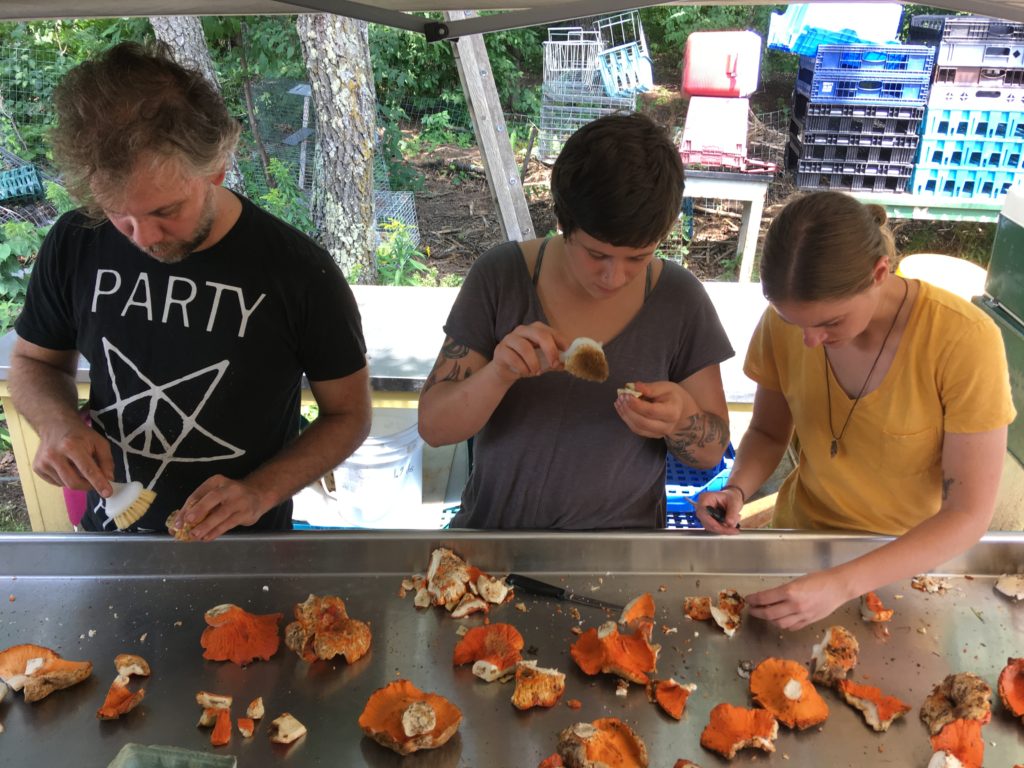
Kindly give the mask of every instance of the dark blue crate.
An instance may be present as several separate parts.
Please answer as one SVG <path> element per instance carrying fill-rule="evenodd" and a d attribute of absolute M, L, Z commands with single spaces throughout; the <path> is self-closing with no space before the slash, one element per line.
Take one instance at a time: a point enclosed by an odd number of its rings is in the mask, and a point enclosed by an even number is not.
<path fill-rule="evenodd" d="M 798 171 L 795 175 L 795 182 L 797 187 L 805 190 L 814 190 L 827 189 L 833 190 L 896 193 L 906 192 L 911 176 L 911 170 L 915 166 L 907 164 L 907 175 L 880 176 L 872 174 L 805 172 Z"/>
<path fill-rule="evenodd" d="M 698 469 L 686 466 L 669 453 L 666 460 L 666 479 L 667 515 L 666 528 L 701 528 L 702 526 L 696 516 L 694 502 L 703 491 L 721 490 L 727 482 L 735 457 L 735 451 L 731 443 L 727 448 L 721 462 L 715 467 L 708 469 Z"/>
<path fill-rule="evenodd" d="M 791 143 L 796 157 L 801 160 L 830 161 L 854 163 L 910 164 L 914 162 L 917 152 L 918 138 L 905 136 L 890 137 L 887 143 L 872 143 L 867 141 L 854 143 L 845 140 L 845 136 L 822 137 L 811 134 L 812 139 L 827 139 L 822 141 L 801 141 L 799 136 L 791 136 Z M 865 137 L 853 136 L 858 140 Z"/>
<path fill-rule="evenodd" d="M 826 70 L 858 71 L 873 75 L 879 72 L 916 72 L 930 77 L 935 59 L 935 49 L 926 46 L 890 45 L 826 45 L 820 47 L 812 62 L 809 57 L 801 60 L 801 66 L 808 66 L 815 71 Z"/>
<path fill-rule="evenodd" d="M 803 58 L 798 74 L 795 90 L 812 101 L 839 104 L 854 104 L 865 102 L 875 105 L 888 104 L 901 104 L 907 106 L 923 106 L 927 101 L 930 88 L 930 73 L 916 72 L 894 72 L 880 71 L 870 72 L 846 71 L 839 69 L 826 69 L 816 70 L 803 64 L 811 59 Z"/>

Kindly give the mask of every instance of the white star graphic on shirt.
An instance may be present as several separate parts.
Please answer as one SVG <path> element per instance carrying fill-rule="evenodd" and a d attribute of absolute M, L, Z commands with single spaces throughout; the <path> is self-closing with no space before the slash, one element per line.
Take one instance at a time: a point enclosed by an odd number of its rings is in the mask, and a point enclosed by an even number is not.
<path fill-rule="evenodd" d="M 245 451 L 212 434 L 198 423 L 198 417 L 228 368 L 229 360 L 221 361 L 160 385 L 148 378 L 116 347 L 104 337 L 103 348 L 111 384 L 116 400 L 110 405 L 91 414 L 102 425 L 108 440 L 125 453 L 126 480 L 131 480 L 129 454 L 158 461 L 158 467 L 147 487 L 152 487 L 170 463 L 210 462 L 242 456 Z M 172 396 L 174 388 L 209 376 L 209 382 L 199 401 L 189 410 L 175 402 Z M 125 432 L 125 412 L 131 407 L 141 405 L 146 408 L 146 417 L 130 432 Z M 115 415 L 115 422 L 111 425 L 108 414 Z M 182 447 L 187 438 L 189 442 L 188 450 Z M 168 435 L 178 430 L 177 437 Z M 198 453 L 201 447 L 205 455 Z"/>

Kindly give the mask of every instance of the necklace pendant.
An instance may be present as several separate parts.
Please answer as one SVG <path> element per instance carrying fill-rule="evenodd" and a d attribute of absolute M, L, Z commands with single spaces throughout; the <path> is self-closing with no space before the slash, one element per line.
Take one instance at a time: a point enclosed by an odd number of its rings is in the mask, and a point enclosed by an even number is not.
<path fill-rule="evenodd" d="M 838 452 L 838 441 L 834 438 L 831 442 L 830 451 L 830 458 L 835 458 Z"/>

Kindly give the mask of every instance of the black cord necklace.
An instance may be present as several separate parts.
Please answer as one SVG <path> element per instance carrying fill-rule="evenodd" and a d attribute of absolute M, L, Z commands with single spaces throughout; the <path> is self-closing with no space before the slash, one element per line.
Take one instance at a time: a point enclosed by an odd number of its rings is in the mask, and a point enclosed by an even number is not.
<path fill-rule="evenodd" d="M 861 398 L 882 355 L 888 340 L 894 329 L 909 294 L 909 284 L 904 278 L 900 277 L 904 286 L 904 294 L 891 324 L 883 339 L 879 350 L 863 383 L 852 404 L 838 436 L 834 432 L 831 407 L 831 399 L 829 373 L 829 363 L 827 349 L 823 344 L 822 348 L 824 355 L 824 369 L 827 397 L 829 426 L 832 439 L 830 447 L 830 458 L 835 458 L 839 449 L 839 444 L 845 433 L 855 409 Z"/>

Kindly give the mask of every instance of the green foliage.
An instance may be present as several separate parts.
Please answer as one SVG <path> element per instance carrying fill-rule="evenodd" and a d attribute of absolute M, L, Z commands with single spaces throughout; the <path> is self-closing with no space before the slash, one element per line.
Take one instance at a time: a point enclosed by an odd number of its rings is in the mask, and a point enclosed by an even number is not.
<path fill-rule="evenodd" d="M 377 283 L 381 285 L 405 286 L 429 284 L 423 279 L 429 276 L 431 270 L 423 261 L 428 256 L 418 250 L 411 237 L 408 227 L 400 221 L 392 220 L 384 224 L 385 234 L 376 251 Z"/>
<path fill-rule="evenodd" d="M 57 82 L 70 68 L 94 54 L 124 40 L 144 40 L 149 26 L 147 19 L 104 19 L 100 20 L 46 21 L 0 24 L 0 95 L 5 113 L 0 121 L 0 145 L 27 161 L 46 166 L 48 145 L 46 138 L 53 121 L 52 94 Z"/>
<path fill-rule="evenodd" d="M 464 147 L 471 146 L 473 142 L 472 133 L 453 125 L 448 110 L 426 115 L 421 119 L 421 131 L 419 137 L 424 149 L 432 149 L 443 144 L 452 144 Z"/>
<path fill-rule="evenodd" d="M 387 181 L 387 189 L 418 191 L 422 189 L 424 180 L 423 174 L 406 162 L 405 157 L 406 151 L 412 149 L 401 131 L 401 122 L 408 119 L 408 115 L 402 107 L 378 104 L 378 131 L 380 138 L 377 149 L 383 158 L 387 179 L 375 179 L 375 182 Z"/>
<path fill-rule="evenodd" d="M 430 43 L 421 35 L 371 23 L 369 30 L 371 56 L 378 101 L 392 105 L 408 105 L 416 112 L 434 109 L 436 104 L 463 104 L 462 91 L 450 44 L 446 42 Z M 539 89 L 524 81 L 523 72 L 540 73 L 543 53 L 542 44 L 546 32 L 542 27 L 487 34 L 484 39 L 500 101 L 509 112 L 532 113 L 539 111 Z M 426 14 L 429 18 L 440 19 L 439 14 Z"/>
<path fill-rule="evenodd" d="M 274 186 L 260 196 L 260 204 L 267 211 L 311 236 L 314 230 L 309 204 L 304 193 L 298 186 L 295 170 L 291 165 L 276 158 L 271 158 L 268 168 L 269 174 L 274 182 Z"/>
<path fill-rule="evenodd" d="M 63 186 L 50 181 L 44 181 L 43 184 L 47 201 L 54 207 L 58 215 L 61 215 L 77 208 L 77 204 Z"/>
<path fill-rule="evenodd" d="M 0 228 L 0 333 L 4 333 L 12 326 L 24 303 L 31 266 L 34 261 L 47 229 L 28 222 L 13 221 L 4 223 Z"/>
<path fill-rule="evenodd" d="M 674 68 L 681 72 L 687 38 L 693 31 L 750 30 L 756 32 L 766 41 L 771 12 L 785 12 L 785 4 L 748 6 L 740 5 L 724 5 L 660 6 L 642 9 L 640 13 L 652 57 L 662 62 L 665 67 Z M 798 57 L 777 51 L 765 50 L 762 57 L 761 67 L 762 79 L 789 73 L 795 75 L 798 64 Z"/>

